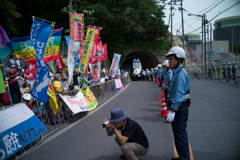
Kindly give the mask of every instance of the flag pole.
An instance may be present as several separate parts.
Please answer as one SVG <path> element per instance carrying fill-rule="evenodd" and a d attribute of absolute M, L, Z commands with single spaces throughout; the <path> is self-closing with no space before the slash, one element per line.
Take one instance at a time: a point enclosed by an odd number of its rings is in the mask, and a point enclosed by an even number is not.
<path fill-rule="evenodd" d="M 54 23 L 55 25 L 55 22 L 53 22 L 40 18 L 33 16 L 32 15 L 33 19 L 36 19 L 46 22 L 53 24 Z"/>
<path fill-rule="evenodd" d="M 11 106 L 13 106 L 12 100 L 9 87 L 7 77 L 6 75 L 4 63 L 2 59 L 1 59 L 3 66 L 4 73 L 6 82 L 7 83 L 8 91 L 11 103 Z"/>

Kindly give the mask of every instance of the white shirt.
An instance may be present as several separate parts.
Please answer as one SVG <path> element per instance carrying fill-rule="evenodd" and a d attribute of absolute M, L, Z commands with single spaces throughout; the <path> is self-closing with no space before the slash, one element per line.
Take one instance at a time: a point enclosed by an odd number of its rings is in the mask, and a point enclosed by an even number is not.
<path fill-rule="evenodd" d="M 124 77 L 127 77 L 128 76 L 128 72 L 125 72 L 124 75 Z"/>
<path fill-rule="evenodd" d="M 13 68 L 15 67 L 15 60 L 14 59 L 10 59 L 10 67 Z"/>

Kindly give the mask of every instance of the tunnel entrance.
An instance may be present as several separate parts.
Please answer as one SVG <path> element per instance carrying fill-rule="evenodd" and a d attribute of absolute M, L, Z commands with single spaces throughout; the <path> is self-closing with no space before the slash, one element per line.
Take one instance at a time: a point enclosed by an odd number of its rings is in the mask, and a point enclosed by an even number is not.
<path fill-rule="evenodd" d="M 140 50 L 139 51 L 135 51 L 127 55 L 126 58 L 123 63 L 123 69 L 130 71 L 132 71 L 132 67 L 133 59 L 135 58 L 139 58 L 140 61 L 142 66 L 142 69 L 146 70 L 147 69 L 155 68 L 159 63 L 157 58 L 156 57 L 156 56 L 149 52 Z"/>

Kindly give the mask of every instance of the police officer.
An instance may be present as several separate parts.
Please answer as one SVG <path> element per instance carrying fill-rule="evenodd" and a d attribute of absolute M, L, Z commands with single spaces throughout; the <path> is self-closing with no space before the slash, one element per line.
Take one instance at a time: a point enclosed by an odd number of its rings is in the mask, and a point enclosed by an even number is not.
<path fill-rule="evenodd" d="M 148 82 L 149 80 L 150 73 L 148 69 L 146 69 L 146 78 Z"/>
<path fill-rule="evenodd" d="M 151 81 L 153 81 L 154 72 L 152 67 L 150 73 Z"/>
<path fill-rule="evenodd" d="M 162 68 L 161 64 L 158 64 L 157 76 L 159 81 L 161 81 L 161 75 L 162 69 L 160 68 Z M 161 87 L 160 85 L 159 87 Z"/>
<path fill-rule="evenodd" d="M 182 64 L 185 58 L 185 51 L 180 47 L 174 47 L 167 53 L 166 57 L 168 58 L 171 69 L 173 69 L 173 76 L 171 81 L 169 90 L 167 98 L 167 104 L 172 107 L 169 108 L 171 109 L 168 114 L 167 121 L 171 122 L 174 135 L 175 144 L 179 157 L 180 158 L 174 158 L 172 159 L 185 160 L 190 160 L 189 148 L 188 137 L 186 129 L 187 128 L 188 112 L 188 108 L 190 105 L 190 95 L 189 91 L 190 87 L 190 77 L 186 70 L 186 69 L 183 68 Z"/>
<path fill-rule="evenodd" d="M 232 69 L 230 61 L 227 68 L 228 72 L 228 79 L 231 79 L 231 71 Z"/>
<path fill-rule="evenodd" d="M 233 76 L 233 80 L 236 80 L 236 73 L 237 65 L 236 67 L 235 62 L 233 62 L 232 71 Z"/>
<path fill-rule="evenodd" d="M 165 70 L 163 69 L 162 68 L 161 77 L 161 81 L 160 86 L 162 86 L 162 84 L 164 81 Z"/>
<path fill-rule="evenodd" d="M 172 77 L 172 70 L 170 69 L 169 62 L 168 60 L 165 60 L 162 65 L 162 66 L 166 73 L 165 72 L 164 79 L 163 87 L 164 89 L 164 93 L 165 97 L 167 97 L 170 84 Z M 168 105 L 168 110 L 170 110 L 170 108 Z"/>
<path fill-rule="evenodd" d="M 217 65 L 217 78 L 216 79 L 220 80 L 220 71 L 221 69 L 218 63 Z"/>
<path fill-rule="evenodd" d="M 223 64 L 223 69 L 222 67 L 223 71 L 223 79 L 226 79 L 226 67 L 224 62 Z"/>

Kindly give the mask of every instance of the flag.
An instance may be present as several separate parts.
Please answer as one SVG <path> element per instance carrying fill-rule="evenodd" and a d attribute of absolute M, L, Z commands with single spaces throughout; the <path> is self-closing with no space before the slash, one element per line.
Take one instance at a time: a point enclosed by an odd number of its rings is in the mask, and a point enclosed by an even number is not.
<path fill-rule="evenodd" d="M 47 63 L 49 69 L 51 73 L 55 74 L 57 72 L 56 67 L 55 61 L 52 61 Z"/>
<path fill-rule="evenodd" d="M 74 58 L 74 67 L 78 66 L 81 58 L 80 56 L 82 55 L 77 53 L 75 57 Z M 65 39 L 67 44 L 67 48 L 68 48 L 70 39 L 70 36 L 65 36 Z"/>
<path fill-rule="evenodd" d="M 60 52 L 59 51 L 57 59 L 55 61 L 57 71 L 58 69 L 61 73 L 63 70 L 64 67 L 65 69 L 65 65 L 62 59 Z"/>
<path fill-rule="evenodd" d="M 97 107 L 98 103 L 94 95 L 90 89 L 89 86 L 88 86 L 86 90 L 81 90 L 82 94 L 83 94 L 87 102 L 89 109 L 89 111 L 91 111 L 95 109 Z"/>
<path fill-rule="evenodd" d="M 83 44 L 84 28 L 84 21 L 83 14 L 71 13 L 70 14 L 70 38 L 75 41 L 79 42 L 80 44 L 77 54 L 79 59 L 75 59 L 76 64 L 78 64 L 79 65 L 81 57 L 82 57 L 83 48 Z"/>
<path fill-rule="evenodd" d="M 84 43 L 84 49 L 82 58 L 80 64 L 80 71 L 83 76 L 85 73 L 89 58 L 90 53 L 92 49 L 93 43 L 95 36 L 96 33 L 97 35 L 97 31 L 93 29 L 91 29 L 89 28 L 87 32 L 86 39 Z"/>
<path fill-rule="evenodd" d="M 100 40 L 98 47 L 98 62 L 104 61 L 104 49 L 102 45 L 102 43 Z"/>
<path fill-rule="evenodd" d="M 103 61 L 104 61 L 108 60 L 107 53 L 107 44 L 104 44 L 103 47 Z"/>
<path fill-rule="evenodd" d="M 0 131 L 0 150 L 1 160 L 5 160 L 7 159 L 25 147 L 30 144 L 43 134 L 47 129 L 44 125 L 34 113 L 28 107 L 25 103 L 19 103 L 21 104 L 17 104 L 10 108 L 3 110 L 1 110 L 0 115 L 0 120 L 1 124 Z"/>
<path fill-rule="evenodd" d="M 3 93 L 5 93 L 6 92 L 4 83 L 3 78 L 1 71 L 0 69 L 0 94 Z"/>
<path fill-rule="evenodd" d="M 114 55 L 111 66 L 109 71 L 109 75 L 112 77 L 114 77 L 116 73 L 116 71 L 118 67 L 119 62 L 121 57 L 121 55 L 114 53 Z"/>
<path fill-rule="evenodd" d="M 4 58 L 11 52 L 12 48 L 12 43 L 4 30 L 0 24 L 0 59 Z"/>
<path fill-rule="evenodd" d="M 51 108 L 54 114 L 56 114 L 57 113 L 58 105 L 56 96 L 54 92 L 50 81 L 49 82 L 49 87 L 47 93 L 49 96 L 50 97 L 49 102 Z"/>
<path fill-rule="evenodd" d="M 89 26 L 90 30 L 91 28 L 97 31 L 97 33 L 94 38 L 94 42 L 93 45 L 89 58 L 89 63 L 91 64 L 95 64 L 96 63 L 96 59 L 97 57 L 96 56 L 98 43 L 101 29 L 97 27 L 93 26 Z"/>
<path fill-rule="evenodd" d="M 52 29 L 52 24 L 51 24 L 41 21 L 34 19 L 33 18 L 32 28 L 31 26 L 31 31 L 30 35 L 33 46 L 36 52 L 36 59 L 37 69 L 35 77 L 35 83 L 31 92 L 32 97 L 44 103 L 46 103 L 48 99 L 47 94 L 47 92 L 49 84 L 49 70 L 48 68 L 43 61 L 44 52 L 47 45 L 48 39 L 50 35 L 51 27 Z"/>
<path fill-rule="evenodd" d="M 33 44 L 30 38 L 30 36 L 26 36 L 28 37 L 13 38 L 13 45 L 14 53 L 18 59 L 21 59 L 31 64 L 36 64 L 36 52 L 33 46 Z M 61 37 L 62 33 L 62 29 L 54 29 L 50 40 L 49 43 L 44 52 L 44 57 L 43 62 L 46 63 L 51 61 L 57 59 L 58 54 L 60 47 Z M 50 35 L 50 32 L 49 33 Z"/>
<path fill-rule="evenodd" d="M 34 80 L 34 79 L 36 72 L 36 64 L 31 64 L 29 63 L 25 69 L 23 73 L 24 77 L 27 75 L 30 76 L 29 80 Z"/>

